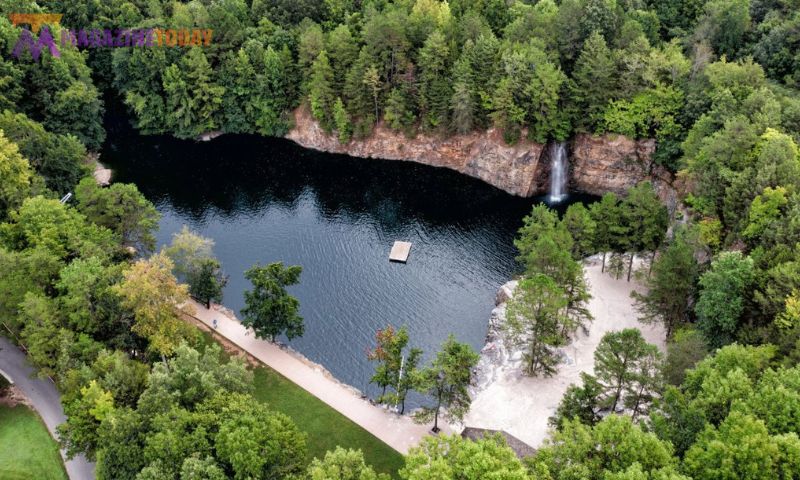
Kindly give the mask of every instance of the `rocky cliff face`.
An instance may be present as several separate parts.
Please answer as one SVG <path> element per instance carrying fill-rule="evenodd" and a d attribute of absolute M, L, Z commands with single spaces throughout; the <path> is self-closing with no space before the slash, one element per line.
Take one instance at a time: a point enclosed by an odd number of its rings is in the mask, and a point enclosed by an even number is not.
<path fill-rule="evenodd" d="M 573 139 L 570 157 L 570 187 L 574 190 L 597 195 L 607 192 L 623 193 L 627 188 L 650 176 L 654 166 L 651 160 L 655 147 L 655 141 L 651 139 L 636 141 L 620 135 L 593 136 L 586 134 L 579 134 Z"/>
<path fill-rule="evenodd" d="M 413 140 L 382 126 L 377 127 L 369 138 L 342 145 L 335 136 L 326 134 L 313 119 L 307 109 L 301 107 L 294 112 L 295 127 L 285 136 L 302 146 L 326 152 L 347 154 L 356 157 L 411 161 L 428 165 L 448 168 L 484 181 L 511 194 L 526 197 L 534 195 L 546 189 L 547 171 L 541 161 L 543 145 L 530 142 L 521 142 L 511 147 L 504 143 L 499 132 L 492 130 L 486 132 L 442 138 L 420 134 Z"/>
<path fill-rule="evenodd" d="M 671 184 L 673 179 L 668 171 L 654 162 L 652 157 L 656 147 L 655 139 L 634 140 L 621 135 L 612 135 L 594 136 L 587 134 L 579 134 L 572 141 L 570 157 L 570 189 L 596 195 L 601 195 L 607 192 L 622 194 L 630 187 L 644 180 L 650 180 L 659 196 L 672 212 L 677 206 L 677 195 Z"/>
<path fill-rule="evenodd" d="M 377 127 L 369 138 L 342 145 L 334 135 L 326 134 L 313 119 L 306 108 L 301 107 L 294 112 L 294 127 L 285 137 L 304 147 L 327 152 L 346 154 L 357 157 L 412 161 L 428 165 L 448 168 L 482 180 L 513 195 L 528 197 L 546 193 L 549 185 L 550 165 L 544 145 L 523 140 L 512 146 L 506 145 L 500 133 L 493 129 L 483 132 L 442 138 L 421 134 L 412 139 L 382 126 Z M 656 143 L 652 140 L 635 141 L 622 136 L 601 136 L 579 135 L 571 142 L 570 157 L 570 189 L 598 195 L 610 191 L 622 194 L 628 187 L 652 176 L 656 172 L 651 160 Z"/>

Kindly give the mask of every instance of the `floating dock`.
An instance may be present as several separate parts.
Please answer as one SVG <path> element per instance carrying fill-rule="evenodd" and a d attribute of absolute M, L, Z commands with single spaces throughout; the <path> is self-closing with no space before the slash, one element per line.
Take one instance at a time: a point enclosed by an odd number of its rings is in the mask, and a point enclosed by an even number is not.
<path fill-rule="evenodd" d="M 397 262 L 406 263 L 409 255 L 412 244 L 409 242 L 399 241 L 395 241 L 390 252 L 389 257 L 390 261 Z"/>

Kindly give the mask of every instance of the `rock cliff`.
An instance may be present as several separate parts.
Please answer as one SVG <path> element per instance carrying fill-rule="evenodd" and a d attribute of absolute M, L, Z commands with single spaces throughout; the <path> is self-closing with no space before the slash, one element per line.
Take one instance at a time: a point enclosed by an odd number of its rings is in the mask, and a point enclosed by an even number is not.
<path fill-rule="evenodd" d="M 639 181 L 650 176 L 653 168 L 651 157 L 655 149 L 655 141 L 651 139 L 636 141 L 621 135 L 612 135 L 594 136 L 587 134 L 579 134 L 573 140 L 570 155 L 570 187 L 575 190 L 597 195 L 610 191 L 621 193 Z"/>
<path fill-rule="evenodd" d="M 305 107 L 300 107 L 294 113 L 294 127 L 285 137 L 304 147 L 327 152 L 346 154 L 356 157 L 411 161 L 428 165 L 448 168 L 482 180 L 513 195 L 528 197 L 546 193 L 549 185 L 550 162 L 544 145 L 522 140 L 512 147 L 504 143 L 500 132 L 494 129 L 444 138 L 422 134 L 410 139 L 383 126 L 378 126 L 370 137 L 342 145 L 335 136 L 325 133 Z M 655 140 L 634 140 L 618 135 L 594 136 L 582 134 L 574 138 L 570 146 L 570 186 L 572 190 L 598 195 L 610 191 L 621 194 L 630 186 L 656 175 L 668 183 L 668 174 L 657 169 L 651 160 L 655 145 Z"/>
<path fill-rule="evenodd" d="M 356 157 L 411 161 L 428 165 L 448 168 L 482 180 L 507 192 L 518 196 L 529 197 L 546 190 L 547 170 L 541 162 L 543 145 L 524 141 L 510 147 L 504 143 L 499 132 L 493 130 L 465 135 L 456 135 L 446 138 L 421 134 L 412 139 L 382 126 L 377 127 L 370 137 L 342 145 L 334 135 L 326 134 L 305 108 L 301 107 L 294 112 L 294 127 L 285 137 L 304 147 L 327 152 L 347 154 Z"/>

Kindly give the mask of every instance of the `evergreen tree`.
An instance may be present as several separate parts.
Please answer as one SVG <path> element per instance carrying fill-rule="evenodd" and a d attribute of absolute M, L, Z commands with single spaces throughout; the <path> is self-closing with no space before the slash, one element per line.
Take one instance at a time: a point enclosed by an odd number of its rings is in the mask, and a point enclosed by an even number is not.
<path fill-rule="evenodd" d="M 628 281 L 630 280 L 634 254 L 648 251 L 654 253 L 660 246 L 665 236 L 668 224 L 668 213 L 666 208 L 659 200 L 650 182 L 643 182 L 629 189 L 621 205 L 622 218 L 626 229 L 626 235 L 620 243 L 629 254 L 628 271 Z"/>
<path fill-rule="evenodd" d="M 658 387 L 658 382 L 660 355 L 656 346 L 646 343 L 639 330 L 634 328 L 630 328 L 617 332 L 610 332 L 605 334 L 601 340 L 594 354 L 595 362 L 595 374 L 604 390 L 605 398 L 601 404 L 615 413 L 625 394 L 625 399 L 634 410 L 634 415 L 637 413 L 645 394 L 650 393 Z"/>
<path fill-rule="evenodd" d="M 340 97 L 337 97 L 336 103 L 334 104 L 333 115 L 334 124 L 337 132 L 340 143 L 347 144 L 351 137 L 351 128 L 350 119 L 348 114 Z"/>
<path fill-rule="evenodd" d="M 255 117 L 255 107 L 253 98 L 256 94 L 256 72 L 245 49 L 240 49 L 236 55 L 226 55 L 221 66 L 221 81 L 226 87 L 222 103 L 222 109 L 224 113 L 223 129 L 227 132 L 234 133 L 248 133 L 254 131 Z"/>
<path fill-rule="evenodd" d="M 490 113 L 492 109 L 492 99 L 497 79 L 499 43 L 495 36 L 489 32 L 481 35 L 476 39 L 473 48 L 465 48 L 465 53 L 468 57 L 473 81 L 472 87 L 477 95 L 477 104 L 476 125 L 482 128 L 488 127 L 490 122 Z"/>
<path fill-rule="evenodd" d="M 448 67 L 447 63 L 450 53 L 445 37 L 440 31 L 436 30 L 427 38 L 424 45 L 420 50 L 418 64 L 420 70 L 419 81 L 419 107 L 425 127 L 434 129 L 447 125 L 448 114 L 452 92 L 449 79 L 447 79 Z"/>
<path fill-rule="evenodd" d="M 616 67 L 614 60 L 605 40 L 601 34 L 595 31 L 587 39 L 576 62 L 573 74 L 574 85 L 572 90 L 575 123 L 579 128 L 590 131 L 604 111 L 608 102 L 615 97 L 614 88 Z"/>
<path fill-rule="evenodd" d="M 186 80 L 191 97 L 196 120 L 194 128 L 195 135 L 219 128 L 219 112 L 225 88 L 216 84 L 211 66 L 201 48 L 194 47 L 185 55 L 182 61 L 182 69 L 186 76 Z"/>
<path fill-rule="evenodd" d="M 473 92 L 473 81 L 471 68 L 467 56 L 463 55 L 456 63 L 453 73 L 455 84 L 450 102 L 451 123 L 454 130 L 458 133 L 465 134 L 471 131 L 474 127 L 476 123 L 476 111 L 478 107 L 476 103 L 476 97 Z"/>
<path fill-rule="evenodd" d="M 333 88 L 336 95 L 341 95 L 343 90 L 347 73 L 358 56 L 358 45 L 349 28 L 346 24 L 340 24 L 335 29 L 328 33 L 325 46 L 327 52 L 334 72 Z"/>
<path fill-rule="evenodd" d="M 601 420 L 599 413 L 603 387 L 595 377 L 585 372 L 580 373 L 582 385 L 570 385 L 562 398 L 556 411 L 553 417 L 548 420 L 549 424 L 556 429 L 560 430 L 566 421 L 577 418 L 581 423 L 587 426 L 593 426 Z"/>
<path fill-rule="evenodd" d="M 413 112 L 409 106 L 408 95 L 401 87 L 396 87 L 390 93 L 387 98 L 384 113 L 384 120 L 393 130 L 408 131 L 411 127 L 415 119 Z"/>
<path fill-rule="evenodd" d="M 457 342 L 452 333 L 442 346 L 431 366 L 420 371 L 418 378 L 420 390 L 428 392 L 436 401 L 436 406 L 424 406 L 415 414 L 414 421 L 423 422 L 434 420 L 433 432 L 439 432 L 438 420 L 443 406 L 445 410 L 445 417 L 451 421 L 462 421 L 464 416 L 468 412 L 471 401 L 468 390 L 472 377 L 472 371 L 479 359 L 479 355 L 467 344 Z"/>
<path fill-rule="evenodd" d="M 618 198 L 615 194 L 610 192 L 603 195 L 600 201 L 592 204 L 589 211 L 591 217 L 595 224 L 594 248 L 602 252 L 602 261 L 601 272 L 605 271 L 606 257 L 608 252 L 613 249 L 617 240 L 622 221 Z"/>
<path fill-rule="evenodd" d="M 323 50 L 315 60 L 311 68 L 311 72 L 307 89 L 309 97 L 310 106 L 312 114 L 326 132 L 331 131 L 334 124 L 333 117 L 333 111 L 335 100 L 332 84 L 333 80 L 333 71 L 328 60 L 327 53 Z"/>
<path fill-rule="evenodd" d="M 517 105 L 515 97 L 515 86 L 513 81 L 508 77 L 503 77 L 498 83 L 492 97 L 492 110 L 491 117 L 497 127 L 503 131 L 504 140 L 509 144 L 514 144 L 519 140 L 520 132 L 525 116 L 525 112 L 523 108 Z"/>
<path fill-rule="evenodd" d="M 540 375 L 551 376 L 556 372 L 558 361 L 555 348 L 565 345 L 567 341 L 563 333 L 563 326 L 568 321 L 564 313 L 567 302 L 565 293 L 552 278 L 542 274 L 535 274 L 521 281 L 507 307 L 507 320 L 505 325 L 506 337 L 512 346 L 523 348 L 523 357 L 525 361 L 525 373 L 532 376 Z"/>
<path fill-rule="evenodd" d="M 290 89 L 290 72 L 286 58 L 291 56 L 286 46 L 281 52 L 276 51 L 270 46 L 263 52 L 263 73 L 256 75 L 256 84 L 257 92 L 254 103 L 255 124 L 259 132 L 265 135 L 283 135 L 288 129 L 288 124 L 284 117 L 285 111 L 291 106 L 290 97 L 287 93 Z"/>
<path fill-rule="evenodd" d="M 647 292 L 643 294 L 638 292 L 633 292 L 637 309 L 640 314 L 639 320 L 646 323 L 661 323 L 665 328 L 668 339 L 682 325 L 690 319 L 692 299 L 699 268 L 694 257 L 694 250 L 686 237 L 688 232 L 676 232 L 673 239 L 654 261 L 651 275 L 646 281 Z"/>
<path fill-rule="evenodd" d="M 573 241 L 571 251 L 573 259 L 579 261 L 596 251 L 594 246 L 596 234 L 596 223 L 592 217 L 589 210 L 581 203 L 575 203 L 568 207 L 561 221 L 565 228 L 569 233 Z"/>
<path fill-rule="evenodd" d="M 358 57 L 346 75 L 343 93 L 343 99 L 347 110 L 350 114 L 354 125 L 354 134 L 358 137 L 364 137 L 370 132 L 378 118 L 374 115 L 377 110 L 374 100 L 374 91 L 370 91 L 364 81 L 367 71 L 373 64 L 373 60 L 366 47 L 361 49 Z"/>

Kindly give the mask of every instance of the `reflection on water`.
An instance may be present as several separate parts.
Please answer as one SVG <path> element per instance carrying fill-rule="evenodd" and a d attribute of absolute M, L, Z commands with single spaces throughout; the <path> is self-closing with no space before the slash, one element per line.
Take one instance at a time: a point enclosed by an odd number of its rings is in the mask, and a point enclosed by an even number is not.
<path fill-rule="evenodd" d="M 163 215 L 157 241 L 165 245 L 183 224 L 216 241 L 215 251 L 230 279 L 223 302 L 238 312 L 243 306 L 243 291 L 249 287 L 242 273 L 253 264 L 278 261 L 304 266 L 300 284 L 290 290 L 300 301 L 307 328 L 304 337 L 291 342 L 293 347 L 330 370 L 336 377 L 374 395 L 377 389 L 367 385 L 374 369 L 365 356 L 378 327 L 408 325 L 412 343 L 432 355 L 449 333 L 480 350 L 497 288 L 517 272 L 512 238 L 535 200 L 512 197 L 481 182 L 444 170 L 403 162 L 355 159 L 305 150 L 286 141 L 246 136 L 224 136 L 208 143 L 185 142 L 163 137 L 140 137 L 123 130 L 111 131 L 101 159 L 115 169 L 115 181 L 136 183 Z M 389 263 L 388 252 L 395 239 L 413 242 L 408 264 Z"/>

